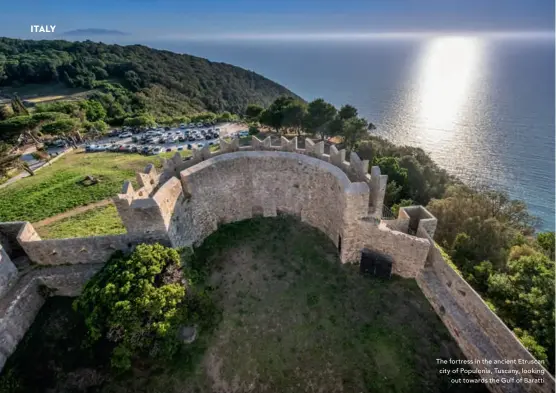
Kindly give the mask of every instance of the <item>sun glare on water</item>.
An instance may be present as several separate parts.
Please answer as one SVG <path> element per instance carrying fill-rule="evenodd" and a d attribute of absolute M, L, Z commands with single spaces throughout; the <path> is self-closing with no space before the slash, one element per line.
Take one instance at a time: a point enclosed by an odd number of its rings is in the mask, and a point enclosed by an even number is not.
<path fill-rule="evenodd" d="M 466 120 L 462 118 L 470 93 L 472 93 L 478 70 L 481 57 L 482 45 L 480 39 L 471 37 L 440 37 L 431 40 L 424 49 L 419 68 L 418 90 L 416 103 L 417 121 L 422 128 L 426 129 L 426 138 L 433 138 L 437 141 L 451 139 L 458 122 Z"/>

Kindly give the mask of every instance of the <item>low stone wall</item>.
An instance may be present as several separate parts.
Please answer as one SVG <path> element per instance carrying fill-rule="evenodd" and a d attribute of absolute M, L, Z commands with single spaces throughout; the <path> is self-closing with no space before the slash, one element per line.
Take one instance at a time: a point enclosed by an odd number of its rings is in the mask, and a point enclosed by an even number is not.
<path fill-rule="evenodd" d="M 28 257 L 33 263 L 45 265 L 86 264 L 106 262 L 113 253 L 118 250 L 128 252 L 132 250 L 134 246 L 140 243 L 153 243 L 158 242 L 168 245 L 167 237 L 158 237 L 147 234 L 128 234 L 109 236 L 100 236 L 80 238 L 54 239 L 50 239 L 42 240 L 30 223 L 26 223 L 21 230 L 17 238 Z"/>
<path fill-rule="evenodd" d="M 36 269 L 23 276 L 17 283 L 0 301 L 0 370 L 2 369 L 7 359 L 15 350 L 18 344 L 28 330 L 45 301 L 44 292 L 39 289 L 43 286 L 51 290 L 53 295 L 68 296 L 78 296 L 87 281 L 102 268 L 102 264 L 98 265 L 64 266 Z"/>
<path fill-rule="evenodd" d="M 467 282 L 446 262 L 432 240 L 424 230 L 417 234 L 429 241 L 430 246 L 427 258 L 427 266 L 417 277 L 417 283 L 464 353 L 469 360 L 478 360 L 487 359 L 493 361 L 498 360 L 515 362 L 516 364 L 471 364 L 476 370 L 489 370 L 491 374 L 482 374 L 477 377 L 498 378 L 517 378 L 542 379 L 544 383 L 517 383 L 486 383 L 492 392 L 541 392 L 545 393 L 554 392 L 555 386 L 554 378 L 541 366 L 500 319 L 486 304 Z M 505 370 L 517 370 L 519 374 L 497 373 L 495 368 Z M 518 364 L 520 360 L 529 364 Z"/>

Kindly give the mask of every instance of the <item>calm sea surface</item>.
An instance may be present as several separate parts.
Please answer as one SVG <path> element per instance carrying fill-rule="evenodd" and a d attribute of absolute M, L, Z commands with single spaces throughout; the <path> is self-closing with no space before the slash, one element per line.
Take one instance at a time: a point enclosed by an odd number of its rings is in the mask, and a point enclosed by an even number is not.
<path fill-rule="evenodd" d="M 287 87 L 307 100 L 322 97 L 337 106 L 347 103 L 356 106 L 361 114 L 378 126 L 377 133 L 396 143 L 422 147 L 440 165 L 469 184 L 484 184 L 509 192 L 512 197 L 525 200 L 532 212 L 543 219 L 542 230 L 554 230 L 555 203 L 554 72 L 554 40 L 486 40 L 475 38 L 439 37 L 420 41 L 301 42 L 200 43 L 196 42 L 146 43 L 151 46 L 229 63 L 255 71 Z"/>

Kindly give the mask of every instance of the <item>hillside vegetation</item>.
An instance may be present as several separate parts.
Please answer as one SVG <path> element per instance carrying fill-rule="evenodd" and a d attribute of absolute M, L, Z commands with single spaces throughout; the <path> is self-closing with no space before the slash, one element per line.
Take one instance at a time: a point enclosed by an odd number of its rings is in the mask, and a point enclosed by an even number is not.
<path fill-rule="evenodd" d="M 0 88 L 8 86 L 22 86 L 26 84 L 48 84 L 60 82 L 68 86 L 91 89 L 100 88 L 109 94 L 113 83 L 120 83 L 135 112 L 142 110 L 166 115 L 185 114 L 203 111 L 241 113 L 249 103 L 267 105 L 280 95 L 296 96 L 291 92 L 278 84 L 256 73 L 228 64 L 211 62 L 202 58 L 149 48 L 141 45 L 124 46 L 90 42 L 71 42 L 59 40 L 45 40 L 41 41 L 0 38 Z M 115 108 L 112 118 L 122 114 Z"/>

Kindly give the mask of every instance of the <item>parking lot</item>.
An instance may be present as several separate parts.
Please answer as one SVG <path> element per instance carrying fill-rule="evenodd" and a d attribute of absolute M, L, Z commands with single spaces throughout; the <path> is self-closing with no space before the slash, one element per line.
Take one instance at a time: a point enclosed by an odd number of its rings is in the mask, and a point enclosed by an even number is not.
<path fill-rule="evenodd" d="M 219 138 L 229 136 L 233 137 L 238 134 L 237 127 L 231 127 L 215 125 L 207 127 L 175 128 L 165 129 L 161 127 L 128 136 L 129 133 L 122 133 L 121 135 L 102 139 L 85 146 L 87 152 L 103 151 L 126 152 L 153 155 L 167 152 L 200 149 L 207 145 L 215 145 L 219 144 Z"/>

